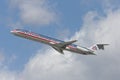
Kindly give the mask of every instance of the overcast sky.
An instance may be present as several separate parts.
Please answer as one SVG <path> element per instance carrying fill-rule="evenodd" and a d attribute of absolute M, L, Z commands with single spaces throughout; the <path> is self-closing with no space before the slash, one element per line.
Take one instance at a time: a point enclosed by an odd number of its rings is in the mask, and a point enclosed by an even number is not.
<path fill-rule="evenodd" d="M 0 5 L 0 34 L 1 38 L 0 43 L 0 80 L 119 80 L 120 78 L 120 50 L 119 51 L 120 45 L 120 5 L 119 7 L 120 1 L 118 0 L 62 0 L 8 0 L 1 0 Z M 65 51 L 65 55 L 60 54 L 56 51 L 50 47 L 39 43 L 23 39 L 12 35 L 9 30 L 19 28 L 28 30 L 55 38 L 68 41 L 69 40 L 76 39 L 79 41 L 75 43 L 81 46 L 89 47 L 96 43 L 106 43 L 111 44 L 103 51 L 98 51 L 96 56 L 86 56 L 78 54 Z"/>

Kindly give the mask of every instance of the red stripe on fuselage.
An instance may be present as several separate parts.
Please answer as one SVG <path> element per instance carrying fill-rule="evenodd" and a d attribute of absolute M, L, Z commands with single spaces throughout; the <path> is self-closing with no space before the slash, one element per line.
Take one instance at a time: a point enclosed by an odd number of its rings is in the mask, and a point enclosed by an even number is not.
<path fill-rule="evenodd" d="M 22 35 L 30 36 L 36 39 L 42 39 L 39 41 L 44 40 L 49 43 L 49 42 L 53 42 L 55 44 L 60 43 L 58 42 L 53 40 L 47 39 L 49 38 L 44 38 L 40 36 L 38 36 L 28 32 L 27 33 L 20 31 L 21 32 L 17 32 Z M 76 47 L 69 45 L 70 46 L 66 46 L 69 47 L 71 49 L 76 50 Z"/>

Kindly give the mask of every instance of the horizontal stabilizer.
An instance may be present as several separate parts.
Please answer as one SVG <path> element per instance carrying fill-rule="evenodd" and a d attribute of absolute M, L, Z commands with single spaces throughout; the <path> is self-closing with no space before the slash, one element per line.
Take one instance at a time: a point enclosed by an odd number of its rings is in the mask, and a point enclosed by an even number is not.
<path fill-rule="evenodd" d="M 104 50 L 104 47 L 110 44 L 97 44 L 93 45 L 90 49 L 93 51 L 100 50 Z"/>
<path fill-rule="evenodd" d="M 108 44 L 97 44 L 98 49 L 100 49 L 104 50 L 104 46 L 110 45 Z"/>

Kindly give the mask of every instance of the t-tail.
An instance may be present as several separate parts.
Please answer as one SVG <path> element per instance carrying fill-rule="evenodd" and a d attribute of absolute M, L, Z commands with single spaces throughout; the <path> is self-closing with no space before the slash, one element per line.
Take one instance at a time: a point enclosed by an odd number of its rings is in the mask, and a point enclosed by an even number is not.
<path fill-rule="evenodd" d="M 104 47 L 110 44 L 96 44 L 90 47 L 90 48 L 92 51 L 103 50 L 106 48 Z"/>

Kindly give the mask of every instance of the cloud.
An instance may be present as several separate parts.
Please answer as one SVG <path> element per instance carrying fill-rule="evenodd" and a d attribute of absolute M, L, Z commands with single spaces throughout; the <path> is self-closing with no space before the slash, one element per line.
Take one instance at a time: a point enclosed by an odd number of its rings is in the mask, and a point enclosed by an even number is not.
<path fill-rule="evenodd" d="M 18 72 L 15 76 L 14 72 L 8 71 L 2 71 L 0 74 L 1 75 L 0 78 L 2 80 L 35 80 L 50 80 L 48 79 L 55 80 L 79 80 L 111 80 L 116 79 L 114 80 L 119 80 L 120 78 L 119 73 L 120 75 L 120 60 L 119 56 L 120 56 L 119 52 L 120 42 L 120 34 L 119 30 L 120 22 L 119 24 L 120 18 L 120 9 L 116 9 L 118 10 L 112 10 L 106 13 L 106 16 L 101 16 L 96 12 L 91 11 L 86 14 L 83 20 L 84 20 L 84 22 L 80 31 L 76 32 L 72 39 L 78 39 L 78 44 L 81 45 L 89 46 L 95 43 L 109 43 L 110 45 L 111 46 L 107 47 L 105 51 L 99 51 L 97 54 L 97 56 L 84 56 L 77 54 L 71 53 L 73 54 L 69 56 L 68 54 L 71 54 L 68 52 L 67 51 L 65 56 L 60 54 L 51 48 L 46 49 L 42 49 L 37 52 L 35 56 L 31 57 L 29 61 L 25 66 L 25 67 L 22 72 L 21 71 L 18 75 Z"/>
<path fill-rule="evenodd" d="M 20 12 L 19 13 L 20 21 L 24 23 L 24 24 L 39 25 L 47 25 L 51 23 L 55 23 L 57 20 L 57 16 L 55 11 L 53 7 L 51 7 L 53 6 L 48 4 L 50 3 L 46 0 L 11 0 L 11 4 L 12 8 L 18 9 L 16 10 Z"/>
<path fill-rule="evenodd" d="M 120 11 L 119 9 L 115 11 L 110 11 L 112 12 L 106 14 L 108 15 L 104 17 L 100 16 L 95 12 L 89 12 L 86 16 L 84 20 L 84 24 L 82 28 L 79 32 L 76 32 L 75 36 L 72 38 L 77 38 L 79 42 L 77 43 L 81 44 L 80 43 L 88 46 L 88 44 L 95 43 L 109 43 L 110 45 L 106 50 L 102 52 L 100 51 L 97 57 L 90 57 L 85 60 L 87 65 L 89 68 L 90 72 L 88 72 L 89 75 L 87 76 L 85 76 L 89 78 L 89 80 L 96 80 L 94 79 L 101 80 L 112 80 L 114 79 L 119 80 L 120 68 L 120 60 L 118 56 L 120 56 L 119 51 L 120 43 L 119 39 L 120 39 L 119 33 L 120 35 L 119 29 L 118 31 L 120 24 L 119 22 L 120 18 Z M 90 60 L 94 62 L 87 61 Z"/>
<path fill-rule="evenodd" d="M 69 52 L 66 52 L 66 55 L 64 56 L 60 54 L 54 50 L 50 48 L 49 48 L 46 50 L 40 50 L 36 55 L 32 57 L 26 65 L 24 69 L 21 73 L 20 75 L 21 79 L 28 80 L 40 80 L 38 79 L 47 80 L 51 79 L 54 80 L 77 80 L 81 80 L 79 79 L 86 80 L 96 80 L 94 79 L 101 80 L 112 80 L 114 79 L 119 80 L 120 68 L 120 62 L 119 55 L 120 57 L 119 51 L 120 43 L 119 39 L 120 39 L 119 33 L 120 33 L 118 29 L 119 29 L 120 23 L 119 24 L 120 16 L 120 10 L 118 10 L 111 13 L 107 13 L 107 16 L 100 16 L 96 13 L 98 12 L 88 12 L 85 17 L 83 26 L 78 33 L 77 31 L 76 34 L 71 38 L 75 38 L 78 39 L 79 43 L 81 42 L 83 44 L 87 46 L 93 43 L 99 42 L 100 43 L 109 43 L 110 45 L 111 46 L 107 47 L 105 51 L 99 51 L 97 56 L 83 56 L 75 54 L 72 53 L 72 55 L 68 57 Z"/>
<path fill-rule="evenodd" d="M 82 76 L 84 76 L 85 75 L 78 73 L 80 72 L 84 73 L 86 70 L 86 68 L 83 63 L 79 61 L 75 62 L 73 58 L 71 61 L 66 59 L 63 55 L 61 55 L 54 50 L 50 49 L 49 49 L 45 51 L 39 51 L 37 54 L 37 55 L 30 59 L 30 60 L 26 66 L 25 65 L 25 69 L 21 75 L 22 75 L 22 79 L 26 80 L 30 79 L 28 80 L 41 80 L 39 79 L 46 80 L 50 80 L 48 79 L 57 80 L 55 79 L 59 80 L 64 79 L 69 80 L 73 80 L 73 79 L 77 80 L 86 78 Z M 80 70 L 78 70 L 77 66 L 81 66 L 82 67 L 78 69 Z M 78 77 L 81 76 L 81 78 Z"/>
<path fill-rule="evenodd" d="M 85 17 L 83 26 L 78 33 L 77 31 L 76 34 L 71 38 L 75 38 L 78 39 L 79 43 L 86 45 L 86 46 L 96 42 L 101 43 L 109 43 L 110 45 L 111 46 L 107 47 L 105 51 L 99 51 L 97 56 L 83 56 L 75 54 L 74 54 L 66 59 L 66 58 L 59 54 L 51 48 L 45 51 L 38 51 L 38 53 L 32 58 L 29 61 L 26 65 L 25 68 L 21 74 L 22 75 L 22 79 L 27 80 L 37 80 L 41 79 L 48 80 L 50 79 L 55 80 L 62 80 L 60 79 L 67 80 L 81 80 L 79 79 L 86 80 L 96 80 L 94 79 L 101 80 L 112 80 L 114 79 L 119 80 L 120 68 L 120 60 L 119 55 L 120 57 L 119 51 L 120 43 L 119 39 L 120 39 L 119 33 L 120 34 L 119 30 L 120 22 L 119 24 L 120 18 L 120 10 L 116 10 L 116 11 L 108 13 L 107 12 L 107 16 L 100 16 L 96 13 L 98 12 L 88 12 Z M 69 54 L 69 52 L 66 52 L 66 54 Z"/>
<path fill-rule="evenodd" d="M 4 70 L 0 70 L 0 79 L 3 80 L 16 80 L 16 78 L 15 73 L 14 73 L 10 71 Z"/>
<path fill-rule="evenodd" d="M 12 60 L 12 56 L 11 58 L 10 56 L 11 60 L 10 59 L 11 62 L 8 61 L 10 60 L 8 60 L 7 59 L 3 52 L 0 52 L 0 80 L 16 80 L 17 74 L 16 72 L 9 71 L 8 68 L 8 64 L 11 63 L 12 62 Z"/>

